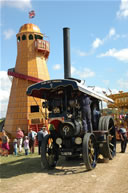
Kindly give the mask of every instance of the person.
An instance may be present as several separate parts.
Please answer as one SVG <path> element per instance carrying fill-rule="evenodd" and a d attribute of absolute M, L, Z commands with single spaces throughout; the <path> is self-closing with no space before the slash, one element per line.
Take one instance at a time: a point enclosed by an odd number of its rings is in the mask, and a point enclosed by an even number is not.
<path fill-rule="evenodd" d="M 29 147 L 29 143 L 28 136 L 25 136 L 24 145 L 25 155 L 28 155 Z"/>
<path fill-rule="evenodd" d="M 40 131 L 39 130 L 37 134 L 38 144 L 38 153 L 40 156 L 41 151 L 40 151 L 43 138 L 49 133 L 47 131 L 45 127 L 46 126 L 42 127 Z"/>
<path fill-rule="evenodd" d="M 82 114 L 82 119 L 83 129 L 85 133 L 90 132 L 92 132 L 92 128 L 91 117 L 91 111 L 90 104 L 91 106 L 91 101 L 88 95 L 86 94 L 82 94 L 79 92 L 78 94 L 81 108 Z"/>
<path fill-rule="evenodd" d="M 10 147 L 9 146 L 9 139 L 5 131 L 3 129 L 2 134 L 2 138 L 1 136 L 2 142 L 2 155 L 4 156 L 8 156 Z"/>
<path fill-rule="evenodd" d="M 24 135 L 21 129 L 19 128 L 18 128 L 16 133 L 17 143 L 19 150 L 19 152 L 22 152 L 22 147 L 23 139 Z"/>
<path fill-rule="evenodd" d="M 95 102 L 93 105 L 93 113 L 92 111 L 93 115 L 92 113 L 93 119 L 93 129 L 96 130 L 98 129 L 98 125 L 99 119 L 101 115 L 99 109 L 98 110 L 98 106 Z"/>
<path fill-rule="evenodd" d="M 13 141 L 13 144 L 14 154 L 17 155 L 17 141 L 16 137 Z"/>
<path fill-rule="evenodd" d="M 37 133 L 36 132 L 31 129 L 33 128 L 30 128 L 30 132 L 28 134 L 29 144 L 30 152 L 33 153 L 34 153 L 35 142 L 36 140 Z"/>
<path fill-rule="evenodd" d="M 125 118 L 125 120 L 128 120 L 128 113 L 126 113 Z"/>
<path fill-rule="evenodd" d="M 127 145 L 127 133 L 126 129 L 125 129 L 123 124 L 121 124 L 121 126 L 118 130 L 119 135 L 121 140 L 121 153 L 125 153 Z"/>

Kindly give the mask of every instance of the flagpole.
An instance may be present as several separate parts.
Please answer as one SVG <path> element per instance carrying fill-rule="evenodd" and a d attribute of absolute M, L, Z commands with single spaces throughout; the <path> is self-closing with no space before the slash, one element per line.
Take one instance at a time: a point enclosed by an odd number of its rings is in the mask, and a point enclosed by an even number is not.
<path fill-rule="evenodd" d="M 30 23 L 30 16 L 29 18 L 30 10 L 28 13 L 28 23 Z"/>

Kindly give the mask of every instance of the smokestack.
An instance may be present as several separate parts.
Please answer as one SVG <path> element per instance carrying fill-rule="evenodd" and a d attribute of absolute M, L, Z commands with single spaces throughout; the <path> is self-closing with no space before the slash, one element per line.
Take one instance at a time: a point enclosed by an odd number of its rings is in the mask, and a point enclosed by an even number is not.
<path fill-rule="evenodd" d="M 71 71 L 70 56 L 70 28 L 63 28 L 63 36 L 64 50 L 64 78 L 67 79 L 71 77 Z"/>

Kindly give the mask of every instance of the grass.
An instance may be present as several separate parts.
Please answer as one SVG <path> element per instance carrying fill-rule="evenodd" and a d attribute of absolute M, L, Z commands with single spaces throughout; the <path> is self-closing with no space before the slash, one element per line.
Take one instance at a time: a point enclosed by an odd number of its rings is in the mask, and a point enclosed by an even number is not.
<path fill-rule="evenodd" d="M 20 154 L 16 156 L 14 155 L 10 155 L 7 157 L 3 157 L 5 156 L 0 157 L 0 175 L 1 179 L 6 179 L 12 177 L 18 176 L 24 174 L 38 173 L 41 172 L 40 156 L 39 156 L 37 152 L 37 148 L 36 147 L 36 152 L 34 154 L 30 154 L 26 156 L 25 157 L 24 153 L 20 153 Z"/>

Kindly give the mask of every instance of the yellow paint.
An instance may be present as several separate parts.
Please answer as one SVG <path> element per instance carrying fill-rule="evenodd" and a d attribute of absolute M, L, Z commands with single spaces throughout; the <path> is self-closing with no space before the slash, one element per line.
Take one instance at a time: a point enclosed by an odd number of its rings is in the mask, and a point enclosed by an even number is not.
<path fill-rule="evenodd" d="M 107 97 L 109 97 L 114 100 L 114 103 L 113 104 L 109 103 L 108 106 L 110 108 L 124 108 L 128 109 L 128 92 L 125 92 L 121 91 L 117 94 L 112 94 Z"/>
<path fill-rule="evenodd" d="M 50 79 L 46 62 L 47 58 L 46 59 L 43 53 L 44 52 L 40 52 L 36 49 L 35 44 L 36 40 L 35 39 L 35 35 L 39 35 L 43 38 L 43 33 L 40 33 L 40 29 L 36 25 L 32 24 L 24 24 L 20 29 L 18 34 L 16 35 L 17 39 L 17 56 L 15 68 L 15 72 L 18 73 L 25 75 L 30 76 L 44 80 L 48 80 Z M 18 127 L 19 127 L 26 132 L 27 132 L 28 128 L 28 118 L 30 114 L 30 106 L 32 105 L 36 105 L 38 104 L 42 109 L 42 103 L 41 99 L 36 99 L 37 103 L 35 101 L 32 97 L 28 97 L 26 94 L 27 87 L 34 83 L 34 82 L 13 77 L 12 85 L 10 95 L 7 112 L 6 118 L 5 125 L 6 130 L 14 136 L 16 135 L 16 131 Z M 26 36 L 26 40 L 22 40 L 23 36 L 24 35 Z M 29 39 L 30 35 L 32 35 L 34 39 Z"/>

